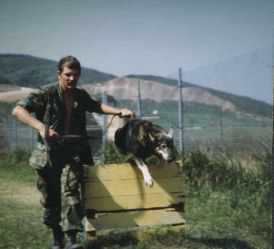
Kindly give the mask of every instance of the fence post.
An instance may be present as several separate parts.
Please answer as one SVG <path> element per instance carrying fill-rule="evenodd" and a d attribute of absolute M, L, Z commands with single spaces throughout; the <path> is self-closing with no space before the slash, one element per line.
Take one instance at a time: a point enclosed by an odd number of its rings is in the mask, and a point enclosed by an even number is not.
<path fill-rule="evenodd" d="M 142 81 L 138 80 L 138 103 L 137 101 L 138 115 L 141 119 L 143 115 L 142 105 L 141 92 L 141 82 Z"/>
<path fill-rule="evenodd" d="M 31 152 L 34 148 L 34 141 L 33 143 L 34 139 L 34 130 L 32 127 L 30 131 L 31 131 Z"/>
<path fill-rule="evenodd" d="M 102 140 L 102 163 L 106 162 L 105 161 L 105 157 L 104 153 L 106 148 L 107 138 L 107 115 L 103 115 L 103 123 Z M 103 104 L 107 104 L 107 97 L 105 92 L 103 92 L 102 95 L 102 102 Z"/>
<path fill-rule="evenodd" d="M 18 130 L 18 125 L 16 120 L 14 119 L 13 119 L 15 126 L 15 150 L 19 149 L 18 148 L 18 131 L 17 128 Z"/>
<path fill-rule="evenodd" d="M 224 135 L 223 120 L 223 116 L 224 112 L 223 114 L 223 108 L 219 108 L 221 109 L 220 112 L 220 139 L 222 144 L 224 141 Z"/>
<path fill-rule="evenodd" d="M 6 132 L 6 136 L 7 142 L 6 140 L 8 147 L 8 152 L 12 151 L 11 150 L 11 142 L 9 141 L 13 140 L 11 138 L 11 128 L 9 122 L 9 118 L 8 113 L 6 116 L 5 125 L 7 133 Z"/>
<path fill-rule="evenodd" d="M 179 68 L 178 73 L 178 88 L 179 92 L 178 105 L 178 120 L 179 138 L 179 149 L 182 154 L 182 159 L 184 160 L 185 153 L 184 146 L 184 112 L 183 93 L 183 87 L 182 74 L 182 70 L 183 69 Z"/>

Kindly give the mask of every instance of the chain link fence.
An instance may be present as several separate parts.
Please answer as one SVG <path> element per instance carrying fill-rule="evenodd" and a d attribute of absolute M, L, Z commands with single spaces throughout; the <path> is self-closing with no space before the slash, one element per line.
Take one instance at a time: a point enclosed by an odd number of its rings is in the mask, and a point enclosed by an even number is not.
<path fill-rule="evenodd" d="M 227 112 L 216 106 L 207 106 L 205 107 L 200 104 L 195 104 L 185 101 L 182 112 L 184 117 L 182 127 L 183 131 L 182 142 L 184 146 L 184 152 L 189 152 L 202 146 L 213 151 L 223 146 L 225 146 L 236 152 L 241 151 L 255 151 L 261 148 L 271 148 L 272 130 L 272 119 L 264 116 L 253 116 L 247 113 L 231 112 Z M 136 87 L 136 95 L 129 97 L 136 100 L 117 100 L 115 106 L 126 107 L 134 111 L 138 114 L 140 118 L 147 119 L 167 129 L 173 129 L 174 133 L 174 142 L 179 149 L 180 139 L 180 130 L 178 124 L 178 103 L 175 101 L 166 101 L 162 103 L 153 101 L 146 99 L 142 99 L 142 85 L 140 85 L 139 91 Z M 9 114 L 0 114 L 0 152 L 9 152 L 18 149 L 22 149 L 30 151 L 34 148 L 37 136 L 36 131 L 18 122 Z M 93 150 L 93 154 L 97 155 L 101 158 L 104 145 L 107 141 L 106 136 L 107 130 L 107 123 L 106 119 L 96 120 L 90 115 L 87 116 L 89 134 L 92 138 L 91 143 Z"/>

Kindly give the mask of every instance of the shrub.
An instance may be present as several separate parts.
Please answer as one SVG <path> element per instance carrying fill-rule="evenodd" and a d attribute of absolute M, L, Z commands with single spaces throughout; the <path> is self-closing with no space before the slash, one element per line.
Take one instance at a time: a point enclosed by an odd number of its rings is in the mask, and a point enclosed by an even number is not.
<path fill-rule="evenodd" d="M 127 161 L 129 157 L 129 156 L 121 154 L 112 143 L 110 143 L 106 145 L 104 152 L 104 159 L 105 159 L 104 163 L 123 163 Z"/>

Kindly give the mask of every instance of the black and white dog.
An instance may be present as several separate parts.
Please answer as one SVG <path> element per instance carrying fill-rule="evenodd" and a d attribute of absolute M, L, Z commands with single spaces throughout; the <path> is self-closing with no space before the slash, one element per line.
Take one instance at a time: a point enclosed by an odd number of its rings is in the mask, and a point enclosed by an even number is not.
<path fill-rule="evenodd" d="M 116 146 L 120 152 L 124 154 L 131 153 L 136 164 L 141 171 L 146 185 L 151 186 L 153 185 L 153 180 L 147 166 L 144 161 L 147 158 L 153 155 L 155 155 L 164 160 L 168 162 L 175 160 L 175 156 L 176 150 L 173 141 L 172 134 L 161 127 L 150 122 L 145 120 L 135 119 L 131 119 L 121 128 L 116 131 L 114 141 Z"/>

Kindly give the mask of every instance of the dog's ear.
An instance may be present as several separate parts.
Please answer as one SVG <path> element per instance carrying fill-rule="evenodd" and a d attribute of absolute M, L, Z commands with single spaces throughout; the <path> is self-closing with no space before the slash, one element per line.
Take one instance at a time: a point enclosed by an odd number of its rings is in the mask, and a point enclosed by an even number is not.
<path fill-rule="evenodd" d="M 143 121 L 139 127 L 137 138 L 140 144 L 143 144 L 141 145 L 145 146 L 147 138 L 147 136 L 149 129 L 149 122 L 144 121 L 144 123 Z"/>
<path fill-rule="evenodd" d="M 145 129 L 146 131 L 147 137 L 151 142 L 155 142 L 158 137 L 159 139 L 160 133 L 157 129 L 156 126 L 155 126 L 150 122 L 147 121 L 145 125 Z"/>
<path fill-rule="evenodd" d="M 148 121 L 143 121 L 142 126 L 146 132 L 150 131 L 152 127 L 152 123 Z"/>
<path fill-rule="evenodd" d="M 152 126 L 151 122 L 145 121 L 143 121 L 141 125 L 139 126 L 138 139 L 138 140 L 144 147 L 145 145 L 146 144 L 148 139 L 151 139 L 149 140 L 154 141 L 155 139 L 151 134 Z"/>

